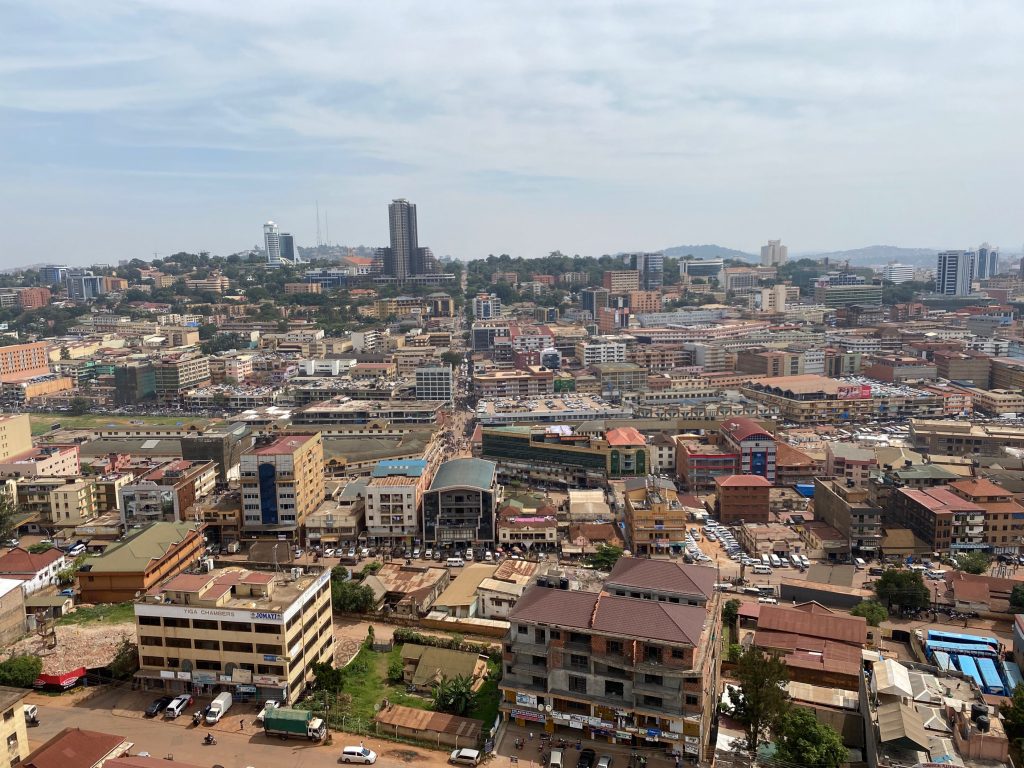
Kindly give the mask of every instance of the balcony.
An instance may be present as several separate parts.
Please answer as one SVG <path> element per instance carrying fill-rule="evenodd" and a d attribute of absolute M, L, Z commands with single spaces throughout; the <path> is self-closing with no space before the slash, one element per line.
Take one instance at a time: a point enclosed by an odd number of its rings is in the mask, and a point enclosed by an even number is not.
<path fill-rule="evenodd" d="M 680 680 L 668 678 L 663 679 L 661 683 L 647 682 L 643 681 L 642 676 L 638 676 L 639 679 L 634 680 L 633 687 L 638 693 L 642 692 L 647 694 L 658 695 L 663 697 L 678 696 L 682 688 Z"/>

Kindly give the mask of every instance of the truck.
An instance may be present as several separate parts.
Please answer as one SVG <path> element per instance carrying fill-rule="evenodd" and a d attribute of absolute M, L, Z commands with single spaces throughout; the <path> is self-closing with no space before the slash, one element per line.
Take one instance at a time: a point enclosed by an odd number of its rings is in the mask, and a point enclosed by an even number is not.
<path fill-rule="evenodd" d="M 316 717 L 309 711 L 280 707 L 266 712 L 264 719 L 264 731 L 267 736 L 276 735 L 283 739 L 295 736 L 305 737 L 312 741 L 321 741 L 326 734 L 326 724 L 322 718 Z"/>
<path fill-rule="evenodd" d="M 207 725 L 212 725 L 218 722 L 230 708 L 233 702 L 232 695 L 230 692 L 221 692 L 211 703 L 205 717 L 205 721 Z"/>

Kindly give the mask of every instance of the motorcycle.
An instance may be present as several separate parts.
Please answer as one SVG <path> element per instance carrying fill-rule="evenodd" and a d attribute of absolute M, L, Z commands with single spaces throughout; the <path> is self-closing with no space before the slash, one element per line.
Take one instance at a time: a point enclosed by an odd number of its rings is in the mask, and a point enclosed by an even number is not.
<path fill-rule="evenodd" d="M 217 743 L 216 738 L 211 734 L 207 734 L 204 738 L 203 744 L 208 745 L 216 745 Z"/>

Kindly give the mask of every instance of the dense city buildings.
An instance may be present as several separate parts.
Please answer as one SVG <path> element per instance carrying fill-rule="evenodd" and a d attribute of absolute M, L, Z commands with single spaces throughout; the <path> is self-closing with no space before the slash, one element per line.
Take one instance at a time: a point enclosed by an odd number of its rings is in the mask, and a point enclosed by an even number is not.
<path fill-rule="evenodd" d="M 298 543 L 302 537 L 304 519 L 316 509 L 324 497 L 323 448 L 321 434 L 293 434 L 281 437 L 266 444 L 257 445 L 241 456 L 240 470 L 244 536 L 256 538 L 286 539 Z"/>
<path fill-rule="evenodd" d="M 786 263 L 788 256 L 788 246 L 782 245 L 781 240 L 769 240 L 767 245 L 761 247 L 760 254 L 762 266 L 776 267 Z"/>

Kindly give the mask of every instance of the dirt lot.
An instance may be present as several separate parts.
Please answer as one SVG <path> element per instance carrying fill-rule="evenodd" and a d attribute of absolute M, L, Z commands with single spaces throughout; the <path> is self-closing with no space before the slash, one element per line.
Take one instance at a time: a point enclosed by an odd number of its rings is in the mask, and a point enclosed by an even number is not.
<path fill-rule="evenodd" d="M 114 658 L 118 646 L 124 637 L 134 640 L 135 630 L 133 623 L 109 624 L 59 626 L 55 627 L 56 637 L 56 647 L 52 643 L 52 637 L 43 638 L 38 635 L 31 635 L 17 642 L 9 649 L 16 654 L 23 653 L 39 656 L 43 661 L 43 674 L 59 674 L 81 666 L 92 667 L 104 666 Z"/>

